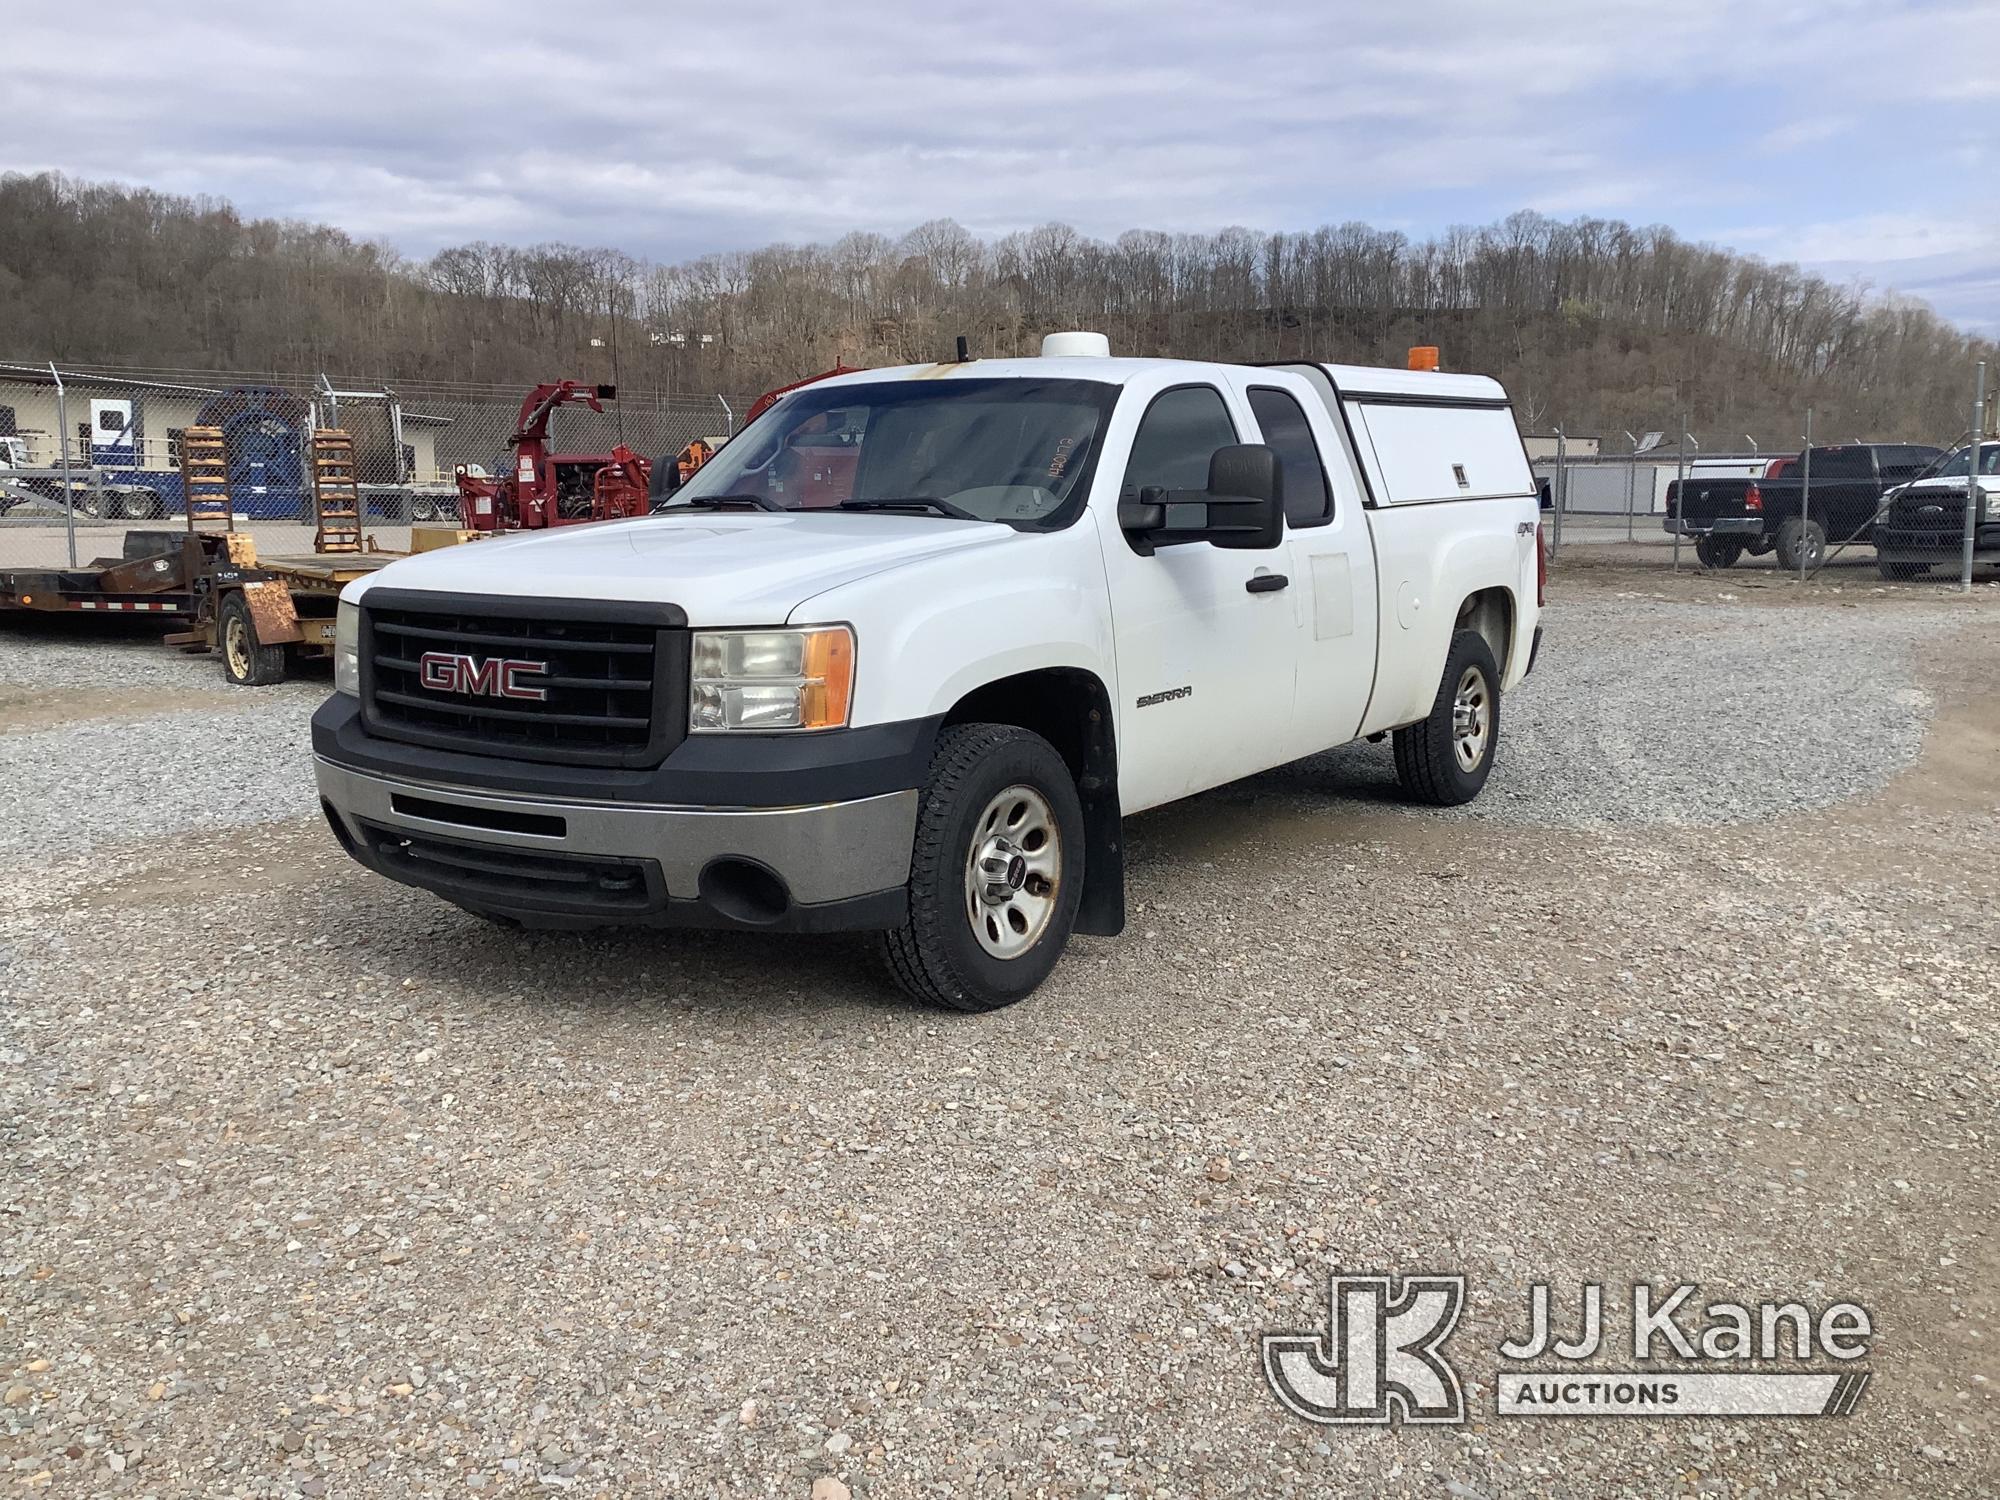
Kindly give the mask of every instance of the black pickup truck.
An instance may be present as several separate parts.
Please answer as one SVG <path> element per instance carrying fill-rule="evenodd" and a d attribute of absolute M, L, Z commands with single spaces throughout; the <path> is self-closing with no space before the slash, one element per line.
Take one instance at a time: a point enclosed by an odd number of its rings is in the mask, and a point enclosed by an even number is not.
<path fill-rule="evenodd" d="M 1810 452 L 1810 495 L 1805 491 L 1805 455 L 1774 460 L 1763 478 L 1691 478 L 1668 485 L 1665 530 L 1695 538 L 1697 558 L 1708 567 L 1730 567 L 1746 552 L 1755 557 L 1776 550 L 1779 565 L 1789 570 L 1818 567 L 1829 543 L 1867 542 L 1886 493 L 1930 468 L 1942 454 L 1938 448 L 1908 444 L 1855 444 L 1814 447 Z"/>

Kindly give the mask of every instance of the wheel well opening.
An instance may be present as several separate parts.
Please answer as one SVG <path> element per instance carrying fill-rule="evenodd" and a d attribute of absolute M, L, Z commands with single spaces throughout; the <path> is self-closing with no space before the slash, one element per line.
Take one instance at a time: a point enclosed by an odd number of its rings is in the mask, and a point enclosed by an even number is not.
<path fill-rule="evenodd" d="M 978 688 L 959 701 L 945 717 L 945 726 L 963 723 L 1003 723 L 1026 729 L 1048 741 L 1061 755 L 1081 787 L 1085 777 L 1103 768 L 1091 766 L 1094 712 L 1108 739 L 1108 694 L 1093 675 L 1079 670 L 1051 669 L 1003 679 Z"/>
<path fill-rule="evenodd" d="M 1124 923 L 1122 820 L 1118 796 L 1115 735 L 1108 691 L 1095 674 L 1076 668 L 1048 668 L 997 680 L 968 693 L 945 715 L 944 724 L 999 723 L 1023 728 L 1046 739 L 1064 761 L 1076 783 L 1085 818 L 1085 885 L 1076 923 L 1077 931 L 1099 935 L 1117 935 Z"/>
<path fill-rule="evenodd" d="M 1507 676 L 1514 633 L 1515 606 L 1511 591 L 1496 587 L 1474 593 L 1460 604 L 1454 629 L 1475 629 L 1487 643 L 1503 679 Z"/>

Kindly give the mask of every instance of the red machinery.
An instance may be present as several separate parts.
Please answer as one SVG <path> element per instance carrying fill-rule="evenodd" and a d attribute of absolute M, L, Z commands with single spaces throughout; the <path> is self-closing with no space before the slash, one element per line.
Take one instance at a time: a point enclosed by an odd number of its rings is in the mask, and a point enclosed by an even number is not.
<path fill-rule="evenodd" d="M 745 415 L 744 423 L 746 427 L 767 410 L 781 397 L 789 392 L 814 383 L 841 375 L 858 372 L 860 367 L 850 367 L 838 361 L 833 368 L 791 383 L 767 391 L 756 400 Z"/>
<path fill-rule="evenodd" d="M 476 531 L 529 529 L 640 516 L 647 514 L 651 462 L 621 445 L 608 454 L 553 454 L 548 451 L 548 427 L 553 412 L 564 404 L 579 403 L 601 414 L 603 401 L 616 399 L 616 387 L 565 380 L 536 386 L 522 402 L 516 431 L 509 439 L 512 473 L 489 477 L 457 472 L 462 527 Z"/>
<path fill-rule="evenodd" d="M 616 387 L 566 380 L 538 385 L 522 402 L 517 428 L 510 439 L 511 473 L 493 477 L 469 473 L 462 467 L 455 473 L 463 529 L 481 532 L 544 528 L 592 521 L 638 517 L 649 513 L 654 462 L 619 444 L 610 454 L 550 454 L 547 429 L 555 409 L 574 402 L 601 413 L 604 401 L 616 399 Z M 708 442 L 696 438 L 672 458 L 658 459 L 664 494 L 690 479 L 715 451 Z M 748 409 L 746 426 L 788 392 L 857 369 L 838 362 L 832 369 L 766 392 Z"/>

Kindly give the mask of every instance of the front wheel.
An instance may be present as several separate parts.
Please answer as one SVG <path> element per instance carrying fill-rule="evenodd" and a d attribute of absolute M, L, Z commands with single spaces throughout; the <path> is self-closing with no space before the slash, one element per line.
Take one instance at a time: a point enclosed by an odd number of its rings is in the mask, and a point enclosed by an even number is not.
<path fill-rule="evenodd" d="M 1905 581 L 1930 572 L 1930 564 L 1902 559 L 1878 554 L 1877 564 L 1879 577 L 1885 581 Z"/>
<path fill-rule="evenodd" d="M 1394 731 L 1395 760 L 1399 784 L 1413 799 L 1439 806 L 1461 805 L 1477 796 L 1490 772 L 1500 733 L 1500 677 L 1491 649 L 1477 631 L 1460 629 L 1454 636 L 1437 695 L 1426 719 Z"/>
<path fill-rule="evenodd" d="M 890 973 L 905 992 L 935 1005 L 966 1012 L 991 1011 L 1022 999 L 1045 979 L 1059 958 L 1073 928 L 1084 875 L 1084 815 L 1069 768 L 1048 742 L 1029 731 L 1004 724 L 950 726 L 941 733 L 920 798 L 904 924 L 883 934 L 882 949 Z"/>

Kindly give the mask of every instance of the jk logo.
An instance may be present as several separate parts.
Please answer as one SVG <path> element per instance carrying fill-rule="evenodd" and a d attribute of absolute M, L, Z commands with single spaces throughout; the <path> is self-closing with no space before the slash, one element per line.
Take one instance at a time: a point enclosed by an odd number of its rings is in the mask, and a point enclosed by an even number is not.
<path fill-rule="evenodd" d="M 1328 1327 L 1324 1332 L 1265 1335 L 1262 1342 L 1264 1375 L 1279 1401 L 1297 1416 L 1319 1424 L 1460 1423 L 1465 1419 L 1464 1398 L 1456 1372 L 1439 1350 L 1460 1316 L 1465 1290 L 1464 1276 L 1412 1275 L 1396 1280 L 1388 1275 L 1331 1276 Z"/>

